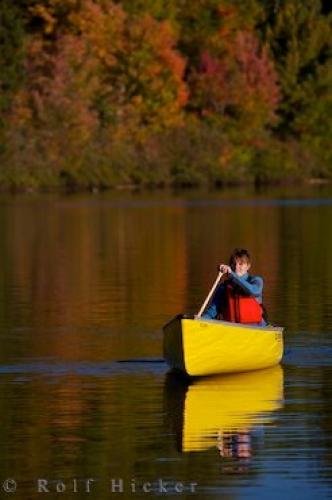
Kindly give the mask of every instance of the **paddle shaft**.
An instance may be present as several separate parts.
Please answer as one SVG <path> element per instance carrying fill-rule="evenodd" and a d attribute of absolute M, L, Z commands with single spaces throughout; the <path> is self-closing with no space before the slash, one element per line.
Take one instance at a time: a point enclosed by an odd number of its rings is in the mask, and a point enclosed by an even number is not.
<path fill-rule="evenodd" d="M 220 281 L 220 280 L 224 273 L 220 271 L 209 293 L 199 311 L 196 317 L 199 318 L 200 318 L 204 311 L 211 298 L 215 291 Z"/>

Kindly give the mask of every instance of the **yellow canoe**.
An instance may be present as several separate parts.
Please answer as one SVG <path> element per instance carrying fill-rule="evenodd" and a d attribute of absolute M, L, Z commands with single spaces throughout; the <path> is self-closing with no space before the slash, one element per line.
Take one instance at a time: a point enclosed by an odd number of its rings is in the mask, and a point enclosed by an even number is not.
<path fill-rule="evenodd" d="M 283 371 L 280 365 L 271 368 L 245 373 L 217 376 L 199 379 L 190 384 L 186 384 L 174 374 L 170 374 L 167 381 L 167 400 L 169 408 L 177 407 L 177 411 L 169 412 L 173 419 L 172 426 L 177 437 L 178 449 L 183 452 L 200 451 L 220 444 L 221 440 L 229 435 L 240 433 L 250 434 L 250 430 L 255 426 L 270 423 L 273 419 L 273 413 L 283 406 Z"/>
<path fill-rule="evenodd" d="M 281 361 L 283 353 L 283 328 L 273 326 L 257 327 L 222 321 L 201 319 L 191 319 L 179 315 L 164 326 L 164 340 L 163 344 L 164 358 L 172 369 L 180 370 L 190 376 L 202 376 L 223 373 L 243 372 L 270 367 L 276 365 Z"/>

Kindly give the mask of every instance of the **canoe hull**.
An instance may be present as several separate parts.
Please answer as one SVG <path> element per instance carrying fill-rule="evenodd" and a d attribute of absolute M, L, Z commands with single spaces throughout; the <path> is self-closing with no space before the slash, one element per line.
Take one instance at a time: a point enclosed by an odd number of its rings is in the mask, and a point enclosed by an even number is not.
<path fill-rule="evenodd" d="M 171 368 L 181 371 L 190 376 L 202 376 L 223 373 L 229 373 L 242 372 L 266 368 L 276 365 L 281 361 L 283 353 L 283 329 L 278 327 L 255 327 L 222 321 L 197 319 L 193 319 L 177 316 L 164 326 L 164 341 L 163 345 L 164 357 Z"/>

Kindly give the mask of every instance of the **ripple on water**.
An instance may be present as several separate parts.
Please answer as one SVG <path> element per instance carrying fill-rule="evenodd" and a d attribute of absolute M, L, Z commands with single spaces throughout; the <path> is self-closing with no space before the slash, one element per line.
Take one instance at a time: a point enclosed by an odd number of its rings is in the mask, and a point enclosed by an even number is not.
<path fill-rule="evenodd" d="M 285 349 L 283 361 L 284 364 L 293 366 L 302 367 L 328 367 L 332 366 L 332 346 L 328 345 L 321 344 L 323 345 L 301 345 L 289 347 Z"/>

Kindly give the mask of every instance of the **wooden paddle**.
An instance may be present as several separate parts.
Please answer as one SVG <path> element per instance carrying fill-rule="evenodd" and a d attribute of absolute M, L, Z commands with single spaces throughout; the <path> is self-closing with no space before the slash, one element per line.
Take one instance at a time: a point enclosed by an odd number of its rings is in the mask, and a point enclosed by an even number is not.
<path fill-rule="evenodd" d="M 214 293 L 220 281 L 220 280 L 224 273 L 220 271 L 219 271 L 218 275 L 209 293 L 195 318 L 199 319 L 203 313 L 206 307 Z"/>

